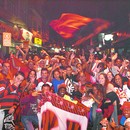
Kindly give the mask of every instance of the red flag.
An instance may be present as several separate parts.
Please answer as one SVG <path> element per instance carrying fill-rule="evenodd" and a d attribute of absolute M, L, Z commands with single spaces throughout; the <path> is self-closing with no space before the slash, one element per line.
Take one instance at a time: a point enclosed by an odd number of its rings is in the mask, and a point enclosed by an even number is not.
<path fill-rule="evenodd" d="M 92 38 L 93 37 L 105 29 L 107 29 L 110 25 L 111 24 L 107 21 L 102 19 L 97 18 L 93 18 L 95 19 L 85 17 L 75 14 L 67 13 L 63 13 L 65 14 L 62 14 L 60 18 L 56 20 L 54 20 L 50 22 L 50 26 L 62 37 L 66 39 L 68 39 L 78 35 L 78 37 L 80 37 L 73 46 L 75 46 L 79 45 L 85 41 Z M 82 35 L 84 36 L 79 36 Z"/>
<path fill-rule="evenodd" d="M 50 26 L 59 34 L 64 38 L 67 39 L 73 37 L 74 33 L 78 30 L 80 29 L 80 27 L 84 26 L 91 22 L 93 20 L 90 18 L 85 17 L 75 14 L 67 13 L 63 13 L 65 14 L 62 14 L 60 18 L 56 20 L 51 21 Z"/>
<path fill-rule="evenodd" d="M 22 63 L 19 59 L 14 56 L 13 55 L 13 59 L 15 63 L 15 66 L 20 67 L 20 71 L 22 71 L 25 75 L 26 78 L 28 75 L 29 70 L 28 66 L 24 63 Z M 11 72 L 15 73 L 14 74 L 18 72 L 19 71 L 15 68 L 14 67 L 11 59 Z"/>

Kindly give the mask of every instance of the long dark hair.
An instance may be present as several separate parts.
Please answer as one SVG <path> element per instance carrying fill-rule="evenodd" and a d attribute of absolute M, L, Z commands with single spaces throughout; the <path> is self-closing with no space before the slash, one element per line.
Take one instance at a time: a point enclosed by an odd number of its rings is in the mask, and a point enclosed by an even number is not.
<path fill-rule="evenodd" d="M 27 82 L 31 81 L 30 80 L 30 76 L 29 78 L 31 72 L 33 71 L 35 74 L 36 77 L 36 71 L 34 70 L 30 70 L 27 77 Z M 34 82 L 37 86 L 38 82 L 37 79 L 35 78 Z"/>

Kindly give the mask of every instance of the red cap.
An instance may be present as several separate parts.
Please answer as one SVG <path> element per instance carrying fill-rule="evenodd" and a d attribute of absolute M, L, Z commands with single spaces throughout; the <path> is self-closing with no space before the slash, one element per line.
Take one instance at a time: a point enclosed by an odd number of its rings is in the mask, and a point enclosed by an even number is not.
<path fill-rule="evenodd" d="M 66 88 L 66 87 L 65 83 L 63 83 L 59 85 L 58 88 L 58 89 L 62 88 Z"/>
<path fill-rule="evenodd" d="M 130 102 L 124 102 L 122 106 L 121 105 L 121 110 L 123 110 L 125 108 L 129 108 L 130 110 Z"/>

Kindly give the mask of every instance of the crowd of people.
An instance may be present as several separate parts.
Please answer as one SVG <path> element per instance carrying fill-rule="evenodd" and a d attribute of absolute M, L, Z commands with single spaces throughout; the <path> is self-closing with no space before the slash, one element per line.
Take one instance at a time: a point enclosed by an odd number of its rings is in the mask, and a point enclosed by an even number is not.
<path fill-rule="evenodd" d="M 124 129 L 126 122 L 130 117 L 130 61 L 117 53 L 107 54 L 108 55 L 103 54 L 101 58 L 93 53 L 95 52 L 89 52 L 89 56 L 87 58 L 82 52 L 80 56 L 73 52 L 66 52 L 63 54 L 56 54 L 52 56 L 47 53 L 47 51 L 43 50 L 41 51 L 41 55 L 29 55 L 28 52 L 24 51 L 18 46 L 16 46 L 16 50 L 17 50 L 15 54 L 10 53 L 9 57 L 0 59 L 0 130 L 5 129 L 15 129 L 15 124 L 22 122 L 23 126 L 26 130 L 33 130 L 38 127 L 38 119 L 37 115 L 38 109 L 38 105 L 42 97 L 46 96 L 47 92 L 54 93 L 67 100 L 78 105 L 78 103 L 84 106 L 89 108 L 89 116 L 87 117 L 92 126 L 92 130 L 97 130 L 104 129 Z M 9 117 L 12 119 L 11 122 L 7 121 Z"/>

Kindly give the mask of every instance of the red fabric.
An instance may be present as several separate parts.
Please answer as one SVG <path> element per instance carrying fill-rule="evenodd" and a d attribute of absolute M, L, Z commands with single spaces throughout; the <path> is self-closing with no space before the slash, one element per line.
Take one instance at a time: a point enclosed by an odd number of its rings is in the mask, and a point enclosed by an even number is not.
<path fill-rule="evenodd" d="M 64 38 L 67 39 L 73 37 L 74 33 L 81 28 L 81 27 L 86 25 L 92 21 L 92 19 L 90 18 L 85 17 L 75 14 L 67 13 L 63 13 L 59 19 L 51 21 L 50 24 L 51 27 L 59 34 Z"/>
<path fill-rule="evenodd" d="M 22 63 L 19 59 L 14 56 L 13 57 L 14 61 L 16 66 L 19 67 L 20 67 L 20 71 L 22 71 L 25 75 L 26 78 L 28 75 L 29 70 L 28 66 L 24 63 Z M 10 61 L 11 63 L 11 72 L 15 74 L 16 74 L 18 70 L 13 67 L 12 60 Z"/>
<path fill-rule="evenodd" d="M 103 117 L 106 118 L 110 118 L 114 110 L 114 105 L 112 104 L 113 105 L 109 105 L 108 108 L 104 109 L 104 113 Z"/>
<path fill-rule="evenodd" d="M 19 102 L 19 98 L 17 94 L 12 94 L 8 95 L 0 99 L 0 104 L 2 109 L 7 108 L 11 108 L 14 104 L 18 104 Z"/>
<path fill-rule="evenodd" d="M 50 26 L 62 37 L 66 39 L 68 39 L 73 37 L 80 31 L 78 30 L 83 30 L 84 27 L 85 31 L 89 32 L 89 35 L 88 33 L 86 38 L 86 36 L 82 38 L 81 38 L 73 45 L 78 45 L 83 41 L 87 40 L 91 38 L 95 35 L 96 35 L 102 31 L 103 30 L 108 28 L 110 24 L 108 21 L 101 19 L 97 19 L 99 18 L 94 19 L 86 17 L 81 16 L 77 14 L 67 13 L 63 13 L 59 19 L 54 20 L 50 22 Z M 79 34 L 78 36 L 80 37 Z"/>

